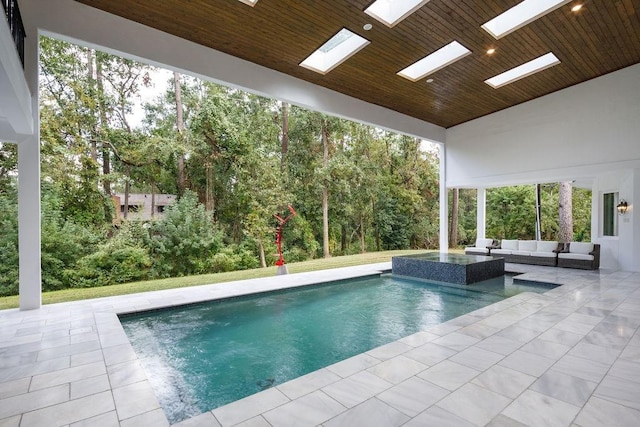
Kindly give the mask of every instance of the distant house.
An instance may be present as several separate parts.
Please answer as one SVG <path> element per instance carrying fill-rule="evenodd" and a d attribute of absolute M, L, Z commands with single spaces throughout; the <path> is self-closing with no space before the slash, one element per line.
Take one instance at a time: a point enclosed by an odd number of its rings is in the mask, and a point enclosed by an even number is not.
<path fill-rule="evenodd" d="M 177 197 L 171 194 L 150 194 L 130 193 L 128 197 L 128 202 L 127 219 L 146 220 L 151 220 L 155 218 L 161 217 L 164 213 L 166 207 L 174 203 Z M 125 199 L 124 194 L 116 194 L 111 196 L 115 206 L 116 215 L 113 222 L 118 222 L 124 217 L 125 207 Z"/>

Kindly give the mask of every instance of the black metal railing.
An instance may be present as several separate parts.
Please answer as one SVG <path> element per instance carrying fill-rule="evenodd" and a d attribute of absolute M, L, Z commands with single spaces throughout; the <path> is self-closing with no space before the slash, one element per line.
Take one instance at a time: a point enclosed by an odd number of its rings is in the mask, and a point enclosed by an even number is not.
<path fill-rule="evenodd" d="M 17 2 L 17 0 L 0 0 L 4 9 L 12 36 L 20 59 L 23 67 L 24 67 L 24 40 L 26 36 L 20 12 Z"/>

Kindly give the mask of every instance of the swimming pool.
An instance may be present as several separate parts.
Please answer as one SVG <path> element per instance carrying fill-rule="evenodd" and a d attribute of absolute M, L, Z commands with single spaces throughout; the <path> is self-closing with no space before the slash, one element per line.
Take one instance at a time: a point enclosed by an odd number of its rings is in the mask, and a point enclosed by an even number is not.
<path fill-rule="evenodd" d="M 544 292 L 550 288 L 527 284 L 515 285 L 504 279 L 481 282 L 470 288 L 444 286 L 383 275 L 337 282 L 158 311 L 122 316 L 121 322 L 148 375 L 160 403 L 170 421 L 174 423 L 276 385 L 498 301 L 522 291 Z"/>

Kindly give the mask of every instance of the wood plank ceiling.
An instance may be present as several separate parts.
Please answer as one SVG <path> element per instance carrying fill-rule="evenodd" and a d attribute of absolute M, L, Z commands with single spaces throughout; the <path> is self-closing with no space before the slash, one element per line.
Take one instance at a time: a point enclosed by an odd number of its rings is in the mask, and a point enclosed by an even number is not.
<path fill-rule="evenodd" d="M 343 93 L 447 128 L 553 92 L 640 62 L 640 0 L 575 0 L 497 41 L 480 26 L 522 0 L 432 0 L 394 27 L 389 28 L 363 13 L 374 0 L 259 0 L 254 8 L 234 0 L 76 0 L 86 4 L 191 41 Z M 300 62 L 343 27 L 372 41 L 369 45 L 325 76 L 299 66 Z M 454 40 L 470 49 L 472 54 L 429 76 L 434 81 L 428 84 L 425 78 L 414 83 L 396 75 L 398 71 Z M 549 52 L 554 52 L 561 64 L 498 89 L 491 88 L 484 80 Z M 585 6 L 577 13 L 572 12 L 571 7 L 579 3 Z M 367 23 L 373 24 L 373 29 L 365 31 L 362 26 Z M 490 48 L 497 49 L 492 56 L 485 52 Z"/>

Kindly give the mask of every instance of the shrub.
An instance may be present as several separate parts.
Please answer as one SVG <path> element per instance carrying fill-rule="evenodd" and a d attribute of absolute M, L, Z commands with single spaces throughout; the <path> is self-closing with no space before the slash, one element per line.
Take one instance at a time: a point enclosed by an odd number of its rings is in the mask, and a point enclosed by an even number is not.
<path fill-rule="evenodd" d="M 71 287 L 78 287 L 78 288 L 110 285 L 147 279 L 152 264 L 151 259 L 146 249 L 132 246 L 120 246 L 110 243 L 100 248 L 97 252 L 86 256 L 79 260 L 75 269 L 66 271 L 67 278 L 71 283 Z"/>

